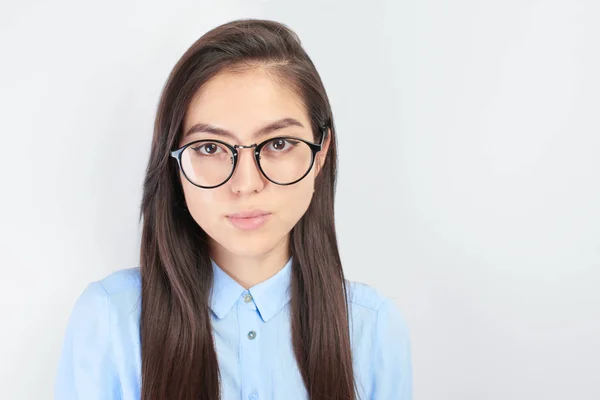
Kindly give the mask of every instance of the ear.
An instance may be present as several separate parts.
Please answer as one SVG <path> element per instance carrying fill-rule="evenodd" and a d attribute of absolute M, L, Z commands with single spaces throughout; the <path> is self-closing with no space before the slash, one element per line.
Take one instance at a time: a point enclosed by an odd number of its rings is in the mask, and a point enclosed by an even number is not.
<path fill-rule="evenodd" d="M 315 162 L 316 170 L 315 177 L 319 174 L 325 162 L 328 152 L 329 147 L 331 140 L 331 132 L 330 128 L 327 128 L 327 135 L 321 149 L 317 154 Z"/>

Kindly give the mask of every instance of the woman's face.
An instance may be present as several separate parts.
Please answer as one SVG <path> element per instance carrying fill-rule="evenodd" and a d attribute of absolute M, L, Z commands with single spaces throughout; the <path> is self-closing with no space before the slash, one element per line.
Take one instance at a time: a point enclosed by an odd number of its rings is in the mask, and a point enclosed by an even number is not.
<path fill-rule="evenodd" d="M 316 172 L 323 163 L 328 141 L 315 160 L 315 164 L 306 177 L 297 183 L 287 186 L 278 185 L 267 180 L 258 169 L 254 156 L 254 149 L 238 149 L 239 156 L 235 173 L 224 185 L 211 189 L 200 188 L 193 185 L 180 173 L 186 203 L 192 217 L 210 237 L 212 250 L 225 251 L 240 257 L 259 257 L 271 251 L 288 245 L 289 233 L 308 208 L 313 195 Z M 236 73 L 226 72 L 220 73 L 204 85 L 191 101 L 183 122 L 183 135 L 178 146 L 200 139 L 216 139 L 235 145 L 250 145 L 278 136 L 293 136 L 314 142 L 310 121 L 302 101 L 290 90 L 274 80 L 263 69 L 258 68 Z M 279 128 L 258 136 L 254 134 L 263 128 L 281 119 L 294 119 L 298 124 L 282 124 Z M 231 133 L 218 133 L 202 130 L 185 135 L 192 128 L 200 122 Z M 269 214 L 255 219 L 235 218 L 235 214 L 258 211 Z M 220 150 L 210 147 L 199 148 L 203 155 Z"/>

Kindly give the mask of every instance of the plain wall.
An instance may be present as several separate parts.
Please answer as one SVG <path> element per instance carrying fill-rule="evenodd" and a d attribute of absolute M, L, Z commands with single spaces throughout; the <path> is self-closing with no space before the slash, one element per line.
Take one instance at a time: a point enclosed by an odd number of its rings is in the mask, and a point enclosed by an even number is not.
<path fill-rule="evenodd" d="M 3 2 L 0 8 L 0 181 L 0 302 L 2 318 L 0 333 L 0 398 L 13 400 L 50 399 L 66 322 L 74 302 L 87 283 L 119 269 L 137 266 L 139 248 L 139 205 L 157 101 L 166 77 L 182 53 L 202 34 L 220 24 L 241 17 L 270 18 L 286 23 L 298 33 L 322 76 L 334 110 L 340 153 L 336 217 L 341 252 L 347 277 L 373 285 L 395 299 L 409 323 L 412 341 L 415 400 L 600 399 L 600 346 L 600 82 L 600 3 L 592 1 L 476 1 L 392 0 L 362 1 L 110 1 L 98 2 Z"/>

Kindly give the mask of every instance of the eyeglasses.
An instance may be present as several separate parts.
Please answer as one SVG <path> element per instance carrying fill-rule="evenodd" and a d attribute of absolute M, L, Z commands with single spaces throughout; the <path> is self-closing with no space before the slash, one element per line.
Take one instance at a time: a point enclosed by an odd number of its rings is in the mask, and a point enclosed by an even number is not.
<path fill-rule="evenodd" d="M 210 139 L 197 140 L 189 143 L 176 150 L 171 151 L 170 155 L 177 160 L 180 169 L 187 180 L 194 185 L 201 188 L 210 189 L 218 187 L 226 183 L 234 174 L 239 158 L 238 149 L 247 148 L 254 148 L 254 157 L 260 171 L 265 178 L 278 185 L 290 185 L 298 182 L 308 175 L 313 165 L 317 153 L 321 150 L 327 134 L 327 127 L 321 127 L 321 142 L 317 144 L 293 136 L 281 136 L 268 139 L 258 144 L 246 145 L 232 145 L 223 141 Z"/>

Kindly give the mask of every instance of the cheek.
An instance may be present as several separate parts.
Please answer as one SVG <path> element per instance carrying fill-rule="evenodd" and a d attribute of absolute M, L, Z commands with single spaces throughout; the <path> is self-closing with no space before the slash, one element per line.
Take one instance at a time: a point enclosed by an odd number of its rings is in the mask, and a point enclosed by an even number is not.
<path fill-rule="evenodd" d="M 282 216 L 291 229 L 305 213 L 311 201 L 313 194 L 313 184 L 309 176 L 304 180 L 294 185 L 284 188 L 282 192 L 282 211 L 281 209 Z"/>
<path fill-rule="evenodd" d="M 220 190 L 210 189 L 202 189 L 190 184 L 184 177 L 185 182 L 182 182 L 183 190 L 186 203 L 191 215 L 198 225 L 208 232 L 210 231 L 210 227 L 214 225 L 218 217 L 222 212 L 221 206 L 222 208 L 223 201 L 219 199 Z M 213 212 L 209 212 L 209 210 L 213 210 Z"/>

